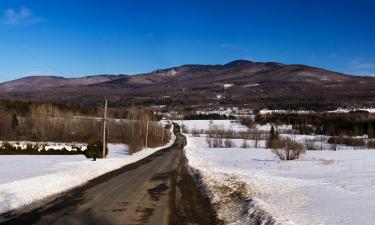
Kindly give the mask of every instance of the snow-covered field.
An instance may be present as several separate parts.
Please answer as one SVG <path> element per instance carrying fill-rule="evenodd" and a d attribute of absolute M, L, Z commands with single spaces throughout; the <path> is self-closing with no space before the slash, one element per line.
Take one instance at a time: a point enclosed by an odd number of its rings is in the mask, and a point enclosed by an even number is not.
<path fill-rule="evenodd" d="M 296 113 L 303 114 L 308 113 L 312 113 L 315 111 L 305 111 L 299 110 L 295 111 L 287 110 L 272 110 L 264 109 L 259 111 L 260 114 L 264 114 L 281 113 Z M 375 108 L 358 108 L 348 109 L 338 108 L 338 109 L 331 111 L 327 111 L 330 113 L 347 113 L 353 110 L 356 110 L 367 111 L 370 113 L 375 113 Z"/>
<path fill-rule="evenodd" d="M 174 122 L 178 123 L 180 125 L 184 125 L 190 132 L 192 129 L 199 130 L 207 130 L 211 127 L 209 126 L 214 126 L 221 127 L 225 129 L 229 129 L 233 130 L 237 132 L 245 132 L 249 129 L 246 126 L 239 123 L 234 120 L 175 120 Z M 260 131 L 267 131 L 267 132 L 271 129 L 271 125 L 270 124 L 262 125 L 257 124 L 257 129 Z M 277 128 L 280 130 L 287 129 L 291 129 L 292 125 L 281 125 Z"/>
<path fill-rule="evenodd" d="M 9 182 L 38 176 L 59 171 L 71 167 L 72 164 L 77 163 L 91 161 L 84 156 L 85 155 L 79 155 L 0 155 L 0 185 Z M 124 158 L 129 157 L 128 153 L 128 149 L 126 145 L 118 144 L 109 144 L 109 153 L 107 159 L 118 158 Z"/>
<path fill-rule="evenodd" d="M 239 132 L 242 131 L 247 131 L 247 127 L 236 122 L 232 120 L 177 120 L 173 122 L 175 122 L 186 127 L 186 129 L 191 130 L 191 129 L 202 130 L 208 130 L 210 126 L 219 126 L 224 128 L 225 129 L 232 129 Z"/>
<path fill-rule="evenodd" d="M 196 169 L 201 173 L 203 180 L 212 192 L 212 198 L 217 202 L 228 194 L 220 195 L 218 185 L 233 187 L 233 182 L 245 183 L 247 187 L 241 189 L 250 201 L 245 204 L 252 204 L 248 211 L 260 208 L 271 216 L 280 224 L 296 224 L 300 225 L 321 224 L 333 225 L 352 224 L 371 225 L 375 224 L 375 150 L 309 151 L 299 159 L 294 161 L 281 161 L 275 157 L 271 150 L 263 148 L 208 148 L 205 137 L 193 137 L 187 134 L 187 144 L 185 151 L 190 166 Z M 246 224 L 246 214 L 238 214 L 237 218 L 229 211 L 227 202 L 218 210 L 219 216 L 231 224 Z M 183 122 L 194 128 L 194 122 Z M 232 140 L 238 147 L 240 140 Z M 218 121 L 214 123 L 222 123 Z"/>
<path fill-rule="evenodd" d="M 26 208 L 29 210 L 37 206 L 43 201 L 51 197 L 85 183 L 94 178 L 140 160 L 148 156 L 165 147 L 172 145 L 175 139 L 173 134 L 170 142 L 163 147 L 146 149 L 131 155 L 128 154 L 128 150 L 126 145 L 112 144 L 109 145 L 109 153 L 106 159 L 99 159 L 95 161 L 88 159 L 83 155 L 0 155 L 0 215 L 15 209 Z M 0 218 L 0 223 L 1 221 L 5 218 Z"/>

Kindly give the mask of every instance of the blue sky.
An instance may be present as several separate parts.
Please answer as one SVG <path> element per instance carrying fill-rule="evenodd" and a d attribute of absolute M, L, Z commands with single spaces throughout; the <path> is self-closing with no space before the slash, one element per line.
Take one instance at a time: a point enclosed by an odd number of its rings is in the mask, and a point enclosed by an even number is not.
<path fill-rule="evenodd" d="M 0 0 L 0 81 L 9 80 L 28 75 L 55 75 L 71 77 L 87 75 L 114 73 L 134 74 L 184 64 L 221 64 L 237 59 L 248 59 L 254 61 L 275 61 L 290 64 L 305 64 L 357 75 L 375 75 L 375 1 L 355 0 L 317 0 L 313 1 L 289 0 L 205 0 L 179 0 L 149 1 L 143 0 L 123 1 L 75 0 Z"/>

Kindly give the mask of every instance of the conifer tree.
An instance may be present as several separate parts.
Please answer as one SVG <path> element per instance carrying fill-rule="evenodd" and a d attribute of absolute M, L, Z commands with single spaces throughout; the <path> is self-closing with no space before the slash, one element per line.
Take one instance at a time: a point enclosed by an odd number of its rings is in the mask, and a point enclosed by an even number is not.
<path fill-rule="evenodd" d="M 279 139 L 279 137 L 278 133 L 275 129 L 273 125 L 272 125 L 270 130 L 269 137 L 267 141 L 267 148 L 270 148 L 272 144 L 272 141 Z"/>
<path fill-rule="evenodd" d="M 374 129 L 372 123 L 369 123 L 368 126 L 367 135 L 368 133 L 368 138 L 375 138 L 375 134 Z"/>
<path fill-rule="evenodd" d="M 11 128 L 14 130 L 18 127 L 19 123 L 18 119 L 16 114 L 14 113 L 12 116 L 11 124 Z"/>

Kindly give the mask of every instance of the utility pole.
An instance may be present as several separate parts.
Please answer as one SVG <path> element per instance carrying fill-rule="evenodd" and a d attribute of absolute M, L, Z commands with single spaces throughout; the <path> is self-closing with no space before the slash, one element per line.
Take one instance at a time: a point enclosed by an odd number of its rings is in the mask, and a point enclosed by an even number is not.
<path fill-rule="evenodd" d="M 107 106 L 108 102 L 106 98 L 105 103 L 104 113 L 103 122 L 103 158 L 105 158 L 106 154 L 105 155 L 106 149 L 106 131 L 107 115 Z"/>
<path fill-rule="evenodd" d="M 148 145 L 148 135 L 149 125 L 149 121 L 147 118 L 146 131 L 146 143 L 145 144 L 147 149 Z"/>
<path fill-rule="evenodd" d="M 132 140 L 134 140 L 134 121 L 135 123 L 134 116 L 134 103 L 132 106 L 132 123 L 131 121 L 132 125 Z"/>

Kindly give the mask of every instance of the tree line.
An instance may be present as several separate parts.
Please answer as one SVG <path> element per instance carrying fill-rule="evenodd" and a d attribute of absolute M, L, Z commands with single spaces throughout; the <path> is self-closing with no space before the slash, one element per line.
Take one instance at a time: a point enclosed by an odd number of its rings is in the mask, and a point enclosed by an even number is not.
<path fill-rule="evenodd" d="M 237 119 L 234 116 L 230 115 L 221 114 L 217 113 L 203 114 L 199 113 L 197 114 L 189 114 L 184 116 L 184 120 L 220 120 Z"/>
<path fill-rule="evenodd" d="M 94 139 L 101 139 L 102 133 L 102 120 L 99 115 L 102 115 L 101 108 L 90 108 L 86 109 L 65 107 L 51 104 L 31 103 L 3 101 L 0 104 L 0 138 L 4 141 L 21 141 L 44 142 L 75 142 L 86 143 Z M 109 110 L 109 117 L 116 115 L 121 119 L 109 119 L 107 123 L 107 141 L 114 143 L 123 143 L 128 145 L 131 153 L 135 152 L 146 146 L 147 141 L 147 147 L 155 147 L 160 146 L 168 142 L 171 134 L 158 122 L 159 118 L 150 111 L 141 108 L 133 107 L 129 108 L 118 108 Z"/>
<path fill-rule="evenodd" d="M 304 114 L 292 113 L 284 113 L 262 114 L 256 115 L 255 120 L 258 123 L 262 124 L 271 123 L 277 126 L 283 124 L 289 124 L 293 126 L 293 129 L 297 130 L 301 134 L 310 134 L 334 136 L 344 135 L 351 136 L 360 136 L 367 135 L 371 138 L 375 138 L 375 134 L 374 130 L 375 124 L 375 115 L 360 111 L 359 112 L 345 113 L 308 113 Z"/>

